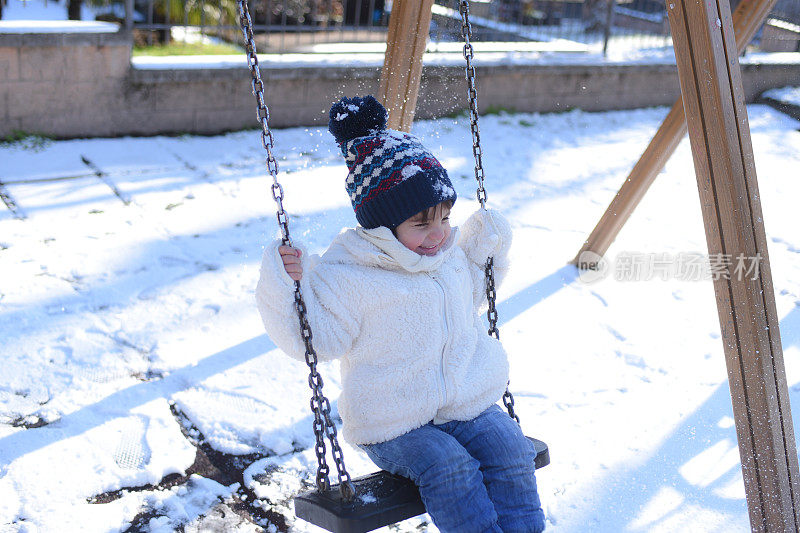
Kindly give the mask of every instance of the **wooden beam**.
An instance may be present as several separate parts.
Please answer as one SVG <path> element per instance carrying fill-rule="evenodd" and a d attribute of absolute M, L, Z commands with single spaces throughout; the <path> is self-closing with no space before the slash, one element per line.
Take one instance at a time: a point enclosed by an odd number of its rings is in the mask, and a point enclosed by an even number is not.
<path fill-rule="evenodd" d="M 699 192 L 712 272 L 722 272 L 714 282 L 751 526 L 752 531 L 800 531 L 800 475 L 793 427 L 763 219 L 732 20 L 728 0 L 667 0 L 667 6 Z M 748 268 L 757 267 L 751 272 L 736 271 L 741 257 Z"/>
<path fill-rule="evenodd" d="M 682 100 L 678 98 L 643 154 L 634 167 L 596 226 L 572 262 L 582 268 L 593 267 L 593 262 L 605 255 L 608 249 L 655 179 L 687 133 Z M 741 54 L 762 24 L 778 0 L 744 0 L 737 8 L 733 16 L 733 26 L 736 39 L 737 54 Z"/>
<path fill-rule="evenodd" d="M 390 16 L 387 40 L 387 47 L 380 81 L 379 98 L 389 113 L 387 127 L 408 132 L 413 122 L 422 71 L 422 58 L 427 44 L 433 0 L 395 0 Z"/>

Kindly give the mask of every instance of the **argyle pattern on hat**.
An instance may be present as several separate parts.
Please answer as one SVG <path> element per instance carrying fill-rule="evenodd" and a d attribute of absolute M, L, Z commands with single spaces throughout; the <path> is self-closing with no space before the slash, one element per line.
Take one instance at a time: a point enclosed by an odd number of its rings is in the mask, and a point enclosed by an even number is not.
<path fill-rule="evenodd" d="M 390 189 L 415 174 L 441 165 L 413 135 L 393 130 L 383 130 L 380 135 L 357 138 L 343 144 L 343 150 L 349 171 L 346 181 L 346 188 L 356 212 L 361 205 L 382 192 Z"/>
<path fill-rule="evenodd" d="M 358 221 L 365 228 L 370 229 L 382 226 L 393 229 L 414 215 L 446 201 L 455 202 L 457 196 L 445 170 L 437 159 L 411 134 L 386 128 L 387 111 L 374 97 L 369 95 L 363 98 L 343 98 L 332 106 L 329 113 L 329 130 L 339 145 L 348 169 L 345 185 Z"/>

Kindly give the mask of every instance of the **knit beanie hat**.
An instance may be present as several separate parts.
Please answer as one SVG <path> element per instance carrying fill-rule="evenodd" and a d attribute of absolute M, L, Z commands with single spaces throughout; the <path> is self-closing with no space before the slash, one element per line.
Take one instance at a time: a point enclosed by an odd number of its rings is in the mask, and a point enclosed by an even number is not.
<path fill-rule="evenodd" d="M 445 170 L 439 162 L 420 142 L 414 135 L 386 128 L 387 110 L 372 96 L 344 98 L 330 108 L 329 130 L 340 147 L 349 171 L 346 181 L 346 189 L 349 195 L 359 224 L 367 229 L 383 226 L 393 229 L 409 218 L 446 200 L 456 201 L 456 194 Z"/>

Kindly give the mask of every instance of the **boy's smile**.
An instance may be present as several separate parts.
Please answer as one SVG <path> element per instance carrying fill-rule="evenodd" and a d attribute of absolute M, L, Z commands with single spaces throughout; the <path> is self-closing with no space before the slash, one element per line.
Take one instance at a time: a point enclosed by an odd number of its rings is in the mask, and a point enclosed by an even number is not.
<path fill-rule="evenodd" d="M 405 247 L 421 255 L 432 256 L 439 252 L 441 248 L 447 240 L 451 232 L 449 220 L 450 209 L 440 203 L 427 213 L 423 211 L 401 223 L 395 230 L 396 237 Z"/>

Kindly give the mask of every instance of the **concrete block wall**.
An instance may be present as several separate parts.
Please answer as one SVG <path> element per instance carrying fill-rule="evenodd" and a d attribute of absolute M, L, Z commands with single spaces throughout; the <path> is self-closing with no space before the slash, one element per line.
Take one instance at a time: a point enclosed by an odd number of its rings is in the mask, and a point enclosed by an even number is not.
<path fill-rule="evenodd" d="M 122 100 L 119 95 L 129 71 L 132 40 L 129 34 L 117 32 L 113 33 L 13 34 L 0 34 L 0 138 L 16 130 L 66 137 L 93 135 L 114 135 L 113 124 L 101 125 L 111 119 L 111 110 L 116 108 Z"/>
<path fill-rule="evenodd" d="M 132 39 L 127 33 L 117 32 L 93 34 L 0 34 L 0 139 L 18 130 L 61 138 L 182 133 L 212 134 L 258 126 L 249 72 L 245 66 L 233 68 L 196 68 L 166 69 L 133 67 L 130 58 Z M 503 109 L 511 111 L 550 112 L 579 108 L 588 111 L 671 105 L 680 94 L 675 65 L 592 63 L 579 64 L 573 56 L 567 64 L 477 65 L 480 111 Z M 276 65 L 260 62 L 272 127 L 326 125 L 328 108 L 338 97 L 377 93 L 381 65 L 351 67 L 341 66 L 311 67 Z M 463 66 L 428 66 L 424 67 L 416 118 L 432 118 L 466 110 L 466 85 Z M 800 61 L 783 64 L 742 64 L 746 96 L 750 102 L 768 88 L 800 84 Z"/>
<path fill-rule="evenodd" d="M 628 109 L 661 105 L 672 105 L 680 93 L 676 67 L 672 65 L 607 65 L 585 64 L 507 66 L 503 65 L 478 67 L 479 111 L 502 109 L 512 111 L 541 112 L 557 112 L 577 108 L 587 111 L 598 111 L 614 109 Z M 424 70 L 416 117 L 427 118 L 444 115 L 466 108 L 466 83 L 463 69 L 459 67 L 429 67 Z"/>
<path fill-rule="evenodd" d="M 774 19 L 768 19 L 762 30 L 761 45 L 761 50 L 772 52 L 793 52 L 800 51 L 800 25 L 790 23 L 785 21 Z"/>
<path fill-rule="evenodd" d="M 145 107 L 170 118 L 159 119 L 161 131 L 173 133 L 188 132 L 203 134 L 257 127 L 256 101 L 253 95 L 250 74 L 246 67 L 239 68 L 175 70 L 133 69 L 127 83 L 130 98 L 139 98 Z M 261 73 L 265 89 L 265 99 L 269 107 L 271 127 L 284 127 L 327 123 L 327 112 L 331 102 L 343 95 L 374 93 L 378 88 L 380 68 L 271 68 L 262 66 Z"/>

